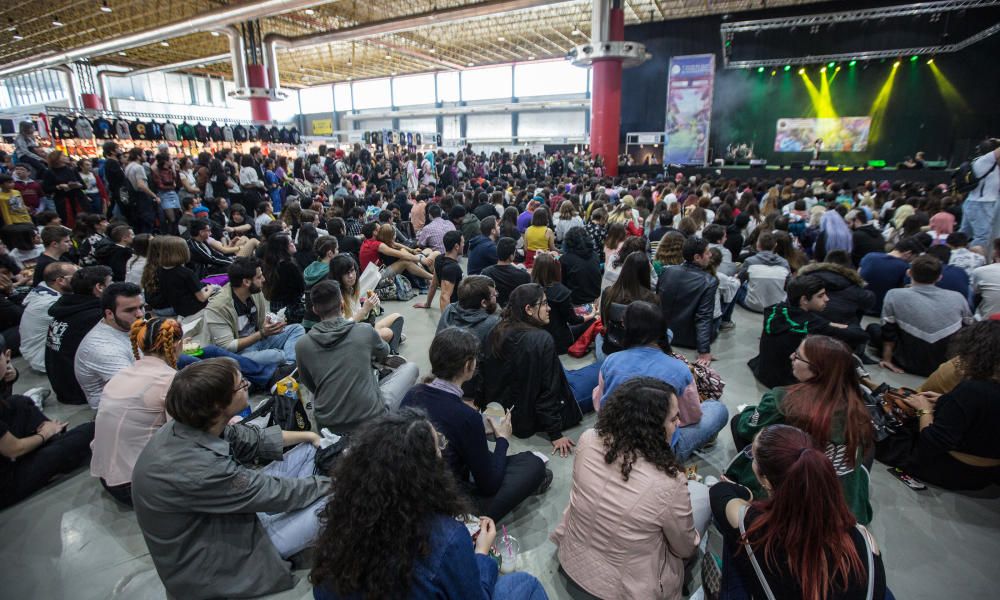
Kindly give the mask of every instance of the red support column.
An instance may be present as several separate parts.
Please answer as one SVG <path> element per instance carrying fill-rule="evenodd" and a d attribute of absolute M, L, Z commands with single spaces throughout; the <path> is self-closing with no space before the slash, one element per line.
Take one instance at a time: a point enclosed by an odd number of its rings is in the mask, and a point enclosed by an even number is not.
<path fill-rule="evenodd" d="M 266 122 L 271 120 L 269 102 L 268 98 L 251 98 L 250 101 L 252 120 L 256 122 Z M 267 78 L 265 69 L 263 65 L 247 65 L 247 74 L 249 87 L 254 88 L 267 89 Z"/>
<path fill-rule="evenodd" d="M 84 109 L 103 110 L 103 103 L 101 97 L 96 94 L 88 93 L 83 93 L 81 96 L 82 105 Z"/>
<path fill-rule="evenodd" d="M 590 143 L 592 156 L 602 156 L 606 173 L 615 177 L 618 173 L 618 157 L 620 141 L 622 60 L 615 58 L 594 60 L 592 74 L 593 78 L 592 91 Z M 621 8 L 612 8 L 610 12 L 609 33 L 609 41 L 624 41 L 624 14 Z"/>

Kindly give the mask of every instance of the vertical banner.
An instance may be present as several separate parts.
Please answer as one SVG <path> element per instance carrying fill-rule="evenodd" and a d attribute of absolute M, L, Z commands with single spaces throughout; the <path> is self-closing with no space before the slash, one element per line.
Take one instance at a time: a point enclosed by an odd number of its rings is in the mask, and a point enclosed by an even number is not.
<path fill-rule="evenodd" d="M 664 164 L 701 165 L 707 164 L 711 115 L 713 98 L 715 55 L 710 54 L 671 57 L 668 74 Z"/>

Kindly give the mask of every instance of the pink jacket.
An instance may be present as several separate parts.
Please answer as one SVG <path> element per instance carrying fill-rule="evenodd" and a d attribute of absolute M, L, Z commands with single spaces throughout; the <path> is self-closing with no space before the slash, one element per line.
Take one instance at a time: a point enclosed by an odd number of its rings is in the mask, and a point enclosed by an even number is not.
<path fill-rule="evenodd" d="M 562 519 L 551 538 L 558 546 L 558 558 L 562 567 L 575 582 L 590 593 L 605 599 L 680 600 L 684 569 L 683 559 L 692 555 L 697 548 L 691 503 L 684 471 L 672 477 L 642 459 L 636 460 L 627 482 L 621 479 L 621 458 L 609 466 L 604 459 L 605 448 L 595 429 L 589 429 L 581 435 L 576 451 L 570 500 Z"/>

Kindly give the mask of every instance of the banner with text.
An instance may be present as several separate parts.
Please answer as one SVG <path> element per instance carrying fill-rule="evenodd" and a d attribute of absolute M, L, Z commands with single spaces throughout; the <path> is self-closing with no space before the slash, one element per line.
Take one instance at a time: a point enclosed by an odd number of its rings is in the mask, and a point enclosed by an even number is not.
<path fill-rule="evenodd" d="M 687 165 L 706 165 L 707 158 L 714 85 L 715 54 L 705 54 L 672 57 L 669 65 L 666 116 L 666 138 L 663 162 Z"/>
<path fill-rule="evenodd" d="M 863 152 L 867 147 L 871 121 L 871 117 L 842 117 L 840 118 L 785 118 L 777 120 L 774 152 L 803 152 L 812 151 L 816 140 L 822 139 L 821 152 Z"/>

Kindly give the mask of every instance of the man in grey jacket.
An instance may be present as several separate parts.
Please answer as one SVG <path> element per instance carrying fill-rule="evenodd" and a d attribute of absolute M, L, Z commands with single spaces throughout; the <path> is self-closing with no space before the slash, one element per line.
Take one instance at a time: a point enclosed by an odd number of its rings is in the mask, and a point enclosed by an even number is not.
<path fill-rule="evenodd" d="M 776 241 L 773 234 L 766 232 L 758 236 L 757 247 L 758 252 L 744 261 L 738 274 L 740 280 L 745 284 L 737 294 L 736 300 L 740 305 L 749 310 L 760 313 L 770 306 L 786 300 L 785 285 L 791 273 L 789 264 L 786 259 L 775 253 Z"/>
<path fill-rule="evenodd" d="M 339 435 L 349 434 L 360 425 L 398 407 L 403 397 L 419 376 L 419 368 L 413 363 L 404 363 L 379 382 L 373 363 L 385 361 L 389 354 L 389 347 L 370 324 L 356 322 L 343 318 L 342 307 L 343 300 L 339 284 L 329 279 L 316 284 L 310 292 L 313 309 L 321 321 L 295 343 L 300 381 L 313 395 L 313 404 L 318 427 L 325 427 Z"/>

